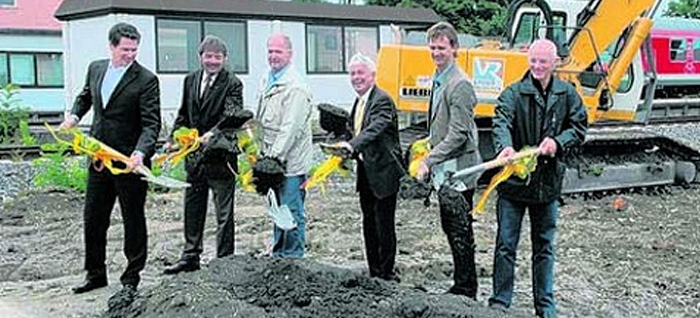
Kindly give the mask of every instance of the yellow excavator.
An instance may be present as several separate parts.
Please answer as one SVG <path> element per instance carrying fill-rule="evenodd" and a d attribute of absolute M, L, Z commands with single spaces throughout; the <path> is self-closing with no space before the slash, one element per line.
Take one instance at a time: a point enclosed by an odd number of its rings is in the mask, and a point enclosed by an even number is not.
<path fill-rule="evenodd" d="M 616 121 L 644 123 L 649 118 L 655 87 L 655 76 L 653 64 L 645 72 L 640 51 L 647 50 L 647 56 L 653 56 L 648 38 L 660 0 L 592 0 L 588 1 L 562 0 L 515 0 L 508 8 L 507 33 L 503 41 L 476 40 L 467 36 L 461 37 L 456 63 L 470 76 L 478 100 L 475 110 L 476 119 L 480 129 L 480 149 L 485 159 L 494 157 L 490 135 L 490 127 L 497 97 L 510 84 L 521 79 L 528 69 L 527 48 L 535 38 L 549 38 L 557 44 L 560 60 L 555 75 L 574 85 L 587 108 L 589 123 Z M 392 96 L 400 113 L 401 124 L 405 131 L 423 131 L 434 71 L 424 33 L 395 30 L 395 43 L 381 46 L 378 54 L 377 71 L 377 84 Z M 581 163 L 577 162 L 565 179 L 565 192 L 568 181 L 570 192 L 614 189 L 618 187 L 650 186 L 677 182 L 680 169 L 685 182 L 694 180 L 698 155 L 690 149 L 673 149 L 674 156 L 663 154 L 663 158 L 673 157 L 671 164 L 649 167 L 643 159 L 638 171 L 620 173 L 615 168 L 606 166 L 581 168 Z M 586 142 L 589 147 L 596 145 L 610 148 L 605 150 L 594 149 L 598 153 L 624 148 L 627 140 L 609 142 Z M 643 143 L 638 138 L 631 142 L 643 151 L 658 148 L 659 138 L 646 136 Z M 649 181 L 643 170 L 669 170 L 661 179 Z M 598 185 L 608 173 L 616 173 L 610 185 Z M 591 174 L 598 178 L 589 180 L 581 176 Z"/>

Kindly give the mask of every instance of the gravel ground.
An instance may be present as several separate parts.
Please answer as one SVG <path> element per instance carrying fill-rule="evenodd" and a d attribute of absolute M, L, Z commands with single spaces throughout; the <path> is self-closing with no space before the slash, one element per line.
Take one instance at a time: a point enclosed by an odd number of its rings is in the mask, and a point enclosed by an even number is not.
<path fill-rule="evenodd" d="M 700 188 L 692 184 L 689 188 L 673 187 L 664 195 L 633 194 L 596 200 L 568 199 L 560 214 L 556 284 L 556 293 L 560 317 L 700 317 L 700 255 L 697 250 L 700 240 L 696 226 L 699 222 Z M 73 193 L 37 192 L 3 205 L 0 215 L 0 310 L 10 310 L 12 316 L 0 313 L 1 317 L 90 317 L 107 316 L 106 299 L 119 288 L 116 280 L 125 265 L 121 249 L 122 228 L 118 210 L 113 214 L 108 246 L 108 262 L 111 286 L 81 296 L 70 294 L 70 287 L 82 281 L 82 197 Z M 262 208 L 261 198 L 254 194 L 238 193 L 236 207 L 236 258 L 229 260 L 214 260 L 215 231 L 212 217 L 208 217 L 203 262 L 208 265 L 200 272 L 172 277 L 161 276 L 162 268 L 178 258 L 182 248 L 182 193 L 149 194 L 147 209 L 149 232 L 149 256 L 140 293 L 148 305 L 138 312 L 152 313 L 158 308 L 167 316 L 184 317 L 206 307 L 201 292 L 213 293 L 241 308 L 267 314 L 284 309 L 287 303 L 281 301 L 277 307 L 261 306 L 250 293 L 236 294 L 218 286 L 240 286 L 248 280 L 254 280 L 265 267 L 284 271 L 284 264 L 270 263 L 266 255 L 269 248 L 270 224 Z M 474 307 L 483 310 L 491 289 L 490 283 L 495 228 L 492 199 L 484 214 L 477 217 L 475 229 L 480 290 L 477 304 L 460 305 L 463 301 L 452 302 L 439 297 L 450 285 L 451 259 L 446 241 L 440 229 L 436 204 L 426 209 L 418 202 L 401 201 L 397 211 L 398 256 L 397 267 L 402 279 L 400 284 L 379 287 L 399 290 L 404 296 L 391 303 L 399 306 L 416 292 L 432 302 L 446 301 L 456 308 Z M 323 280 L 334 275 L 347 275 L 366 278 L 357 196 L 346 188 L 329 186 L 325 195 L 314 191 L 308 195 L 308 257 L 300 266 L 316 270 L 318 274 L 307 276 L 330 286 L 341 283 L 343 279 Z M 532 312 L 528 221 L 525 220 L 517 262 L 514 307 L 508 314 L 526 316 Z M 233 272 L 243 270 L 236 262 L 257 264 L 250 276 L 221 274 L 222 266 Z M 171 294 L 187 300 L 186 305 L 174 306 Z M 368 291 L 358 286 L 352 291 L 367 296 Z M 313 264 L 330 265 L 334 270 L 320 269 Z M 185 288 L 194 284 L 207 290 Z M 270 282 L 283 278 L 271 275 Z"/>

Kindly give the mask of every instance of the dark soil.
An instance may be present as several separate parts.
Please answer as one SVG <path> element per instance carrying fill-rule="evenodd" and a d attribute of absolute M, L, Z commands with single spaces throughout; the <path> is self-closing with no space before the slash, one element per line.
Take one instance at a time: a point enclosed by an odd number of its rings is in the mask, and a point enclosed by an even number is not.
<path fill-rule="evenodd" d="M 424 318 L 453 317 L 493 317 L 506 316 L 503 312 L 486 308 L 480 304 L 461 296 L 432 294 L 391 283 L 347 270 L 312 262 L 239 256 L 232 258 L 214 260 L 209 265 L 208 270 L 180 275 L 144 290 L 141 296 L 129 309 L 108 311 L 104 317 L 227 317 L 232 316 L 254 318 L 290 317 L 299 318 L 351 317 Z M 513 314 L 506 317 L 531 317 L 527 315 Z"/>

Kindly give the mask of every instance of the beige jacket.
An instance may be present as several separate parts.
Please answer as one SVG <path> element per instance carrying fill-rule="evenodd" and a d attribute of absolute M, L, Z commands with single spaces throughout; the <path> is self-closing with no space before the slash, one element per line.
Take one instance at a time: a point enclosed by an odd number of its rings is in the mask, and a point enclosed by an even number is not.
<path fill-rule="evenodd" d="M 310 90 L 291 64 L 289 65 L 282 76 L 270 89 L 266 90 L 269 77 L 267 73 L 263 76 L 258 93 L 258 108 L 256 118 L 262 125 L 262 137 L 261 150 L 264 155 L 278 158 L 287 163 L 287 176 L 305 175 L 310 169 L 312 162 L 312 138 L 311 123 L 312 107 L 311 103 L 312 97 Z"/>

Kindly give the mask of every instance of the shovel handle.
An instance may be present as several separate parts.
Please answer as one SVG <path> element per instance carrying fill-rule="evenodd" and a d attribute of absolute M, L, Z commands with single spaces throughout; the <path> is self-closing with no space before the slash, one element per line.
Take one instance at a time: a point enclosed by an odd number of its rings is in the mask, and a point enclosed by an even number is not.
<path fill-rule="evenodd" d="M 463 169 L 455 172 L 452 176 L 452 178 L 458 178 L 468 176 L 474 174 L 483 172 L 488 170 L 506 165 L 509 161 L 502 158 L 498 158 L 493 160 L 485 162 L 481 164 Z M 540 152 L 538 148 L 533 148 L 518 152 L 511 157 L 510 160 L 511 162 L 517 160 L 534 155 L 536 155 Z"/>

